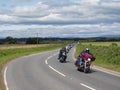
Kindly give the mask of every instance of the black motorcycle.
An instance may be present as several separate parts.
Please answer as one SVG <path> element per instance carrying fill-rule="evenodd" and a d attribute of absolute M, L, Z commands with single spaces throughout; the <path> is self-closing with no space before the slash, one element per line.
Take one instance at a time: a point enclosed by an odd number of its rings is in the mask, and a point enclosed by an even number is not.
<path fill-rule="evenodd" d="M 60 58 L 59 59 L 60 62 L 62 63 L 66 62 L 66 58 L 67 58 L 66 52 L 62 52 L 62 54 Z"/>

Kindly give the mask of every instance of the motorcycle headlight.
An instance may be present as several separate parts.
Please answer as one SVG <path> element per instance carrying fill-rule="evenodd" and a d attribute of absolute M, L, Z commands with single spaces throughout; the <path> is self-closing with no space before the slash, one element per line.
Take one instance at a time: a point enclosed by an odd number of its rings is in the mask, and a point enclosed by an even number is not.
<path fill-rule="evenodd" d="M 88 57 L 88 61 L 91 61 L 90 57 L 89 59 Z"/>

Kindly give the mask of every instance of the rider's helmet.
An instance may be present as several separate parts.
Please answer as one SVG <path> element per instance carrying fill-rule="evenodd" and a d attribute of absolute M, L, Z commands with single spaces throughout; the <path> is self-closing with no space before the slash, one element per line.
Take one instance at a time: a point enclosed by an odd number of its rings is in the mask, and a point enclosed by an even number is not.
<path fill-rule="evenodd" d="M 89 53 L 89 48 L 85 48 L 85 50 L 84 51 Z"/>
<path fill-rule="evenodd" d="M 63 45 L 62 50 L 65 51 L 66 49 L 65 45 L 64 47 Z"/>

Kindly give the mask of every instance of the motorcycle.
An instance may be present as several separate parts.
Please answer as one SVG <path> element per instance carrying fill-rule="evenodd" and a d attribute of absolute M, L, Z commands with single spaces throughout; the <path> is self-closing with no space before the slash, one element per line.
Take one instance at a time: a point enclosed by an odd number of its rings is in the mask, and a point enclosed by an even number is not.
<path fill-rule="evenodd" d="M 91 67 L 90 69 L 91 63 L 91 59 L 89 57 L 87 61 L 86 59 L 85 61 L 80 64 L 82 65 L 77 65 L 77 67 L 79 71 L 84 71 L 82 72 L 87 73 L 91 72 Z"/>
<path fill-rule="evenodd" d="M 81 71 L 85 73 L 90 73 L 91 71 L 91 62 L 95 60 L 95 57 L 93 55 L 92 57 L 85 59 L 87 60 L 82 60 L 82 61 L 81 65 L 78 61 L 79 60 L 76 60 L 75 65 L 76 66 L 78 71 Z"/>
<path fill-rule="evenodd" d="M 60 58 L 59 57 L 59 61 L 62 63 L 67 61 L 66 60 L 67 56 L 65 52 L 62 52 L 62 54 Z"/>

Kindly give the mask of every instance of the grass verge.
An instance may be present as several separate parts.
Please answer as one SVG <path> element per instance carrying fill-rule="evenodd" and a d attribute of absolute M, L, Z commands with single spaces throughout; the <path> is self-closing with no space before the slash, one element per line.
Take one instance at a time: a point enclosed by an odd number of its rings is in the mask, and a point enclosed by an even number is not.
<path fill-rule="evenodd" d="M 22 48 L 17 48 L 19 47 L 18 45 L 16 49 L 16 46 L 13 48 L 0 49 L 0 90 L 5 90 L 5 89 L 2 76 L 2 70 L 5 64 L 11 60 L 18 57 L 31 54 L 45 51 L 53 50 L 61 47 L 61 45 L 59 44 L 50 44 L 46 45 L 47 44 L 38 46 L 36 44 L 33 48 L 33 44 L 31 48 L 31 46 L 27 46 L 26 44 L 25 48 L 21 47 Z"/>

